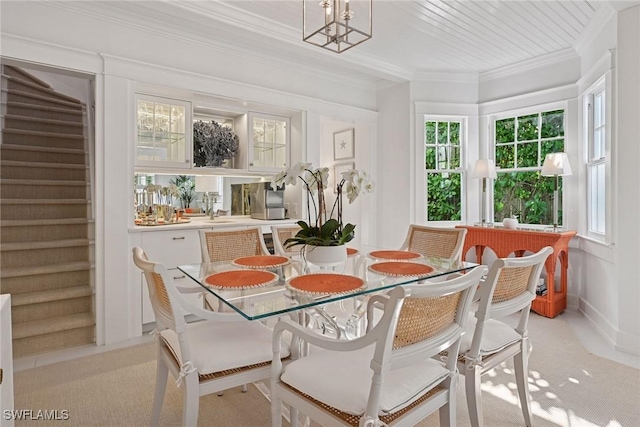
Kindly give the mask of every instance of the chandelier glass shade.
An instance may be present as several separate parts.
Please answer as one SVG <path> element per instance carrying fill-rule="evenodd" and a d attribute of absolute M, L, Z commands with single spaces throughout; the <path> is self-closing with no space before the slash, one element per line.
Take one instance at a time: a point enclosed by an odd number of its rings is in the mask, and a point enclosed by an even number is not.
<path fill-rule="evenodd" d="M 372 34 L 372 0 L 303 0 L 303 37 L 304 41 L 337 53 L 341 53 L 371 38 Z"/>

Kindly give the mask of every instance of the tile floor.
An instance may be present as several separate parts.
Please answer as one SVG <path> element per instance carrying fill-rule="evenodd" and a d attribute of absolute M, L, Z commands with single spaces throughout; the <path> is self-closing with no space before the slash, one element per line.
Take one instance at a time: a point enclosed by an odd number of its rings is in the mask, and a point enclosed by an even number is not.
<path fill-rule="evenodd" d="M 581 313 L 571 310 L 566 310 L 562 315 L 565 321 L 570 325 L 576 336 L 585 348 L 592 353 L 635 368 L 640 370 L 640 356 L 618 351 L 592 328 L 589 322 Z M 17 372 L 58 362 L 77 358 L 147 342 L 151 342 L 153 338 L 149 333 L 145 333 L 142 337 L 136 338 L 120 343 L 104 346 L 86 346 L 34 356 L 14 360 L 14 372 Z"/>

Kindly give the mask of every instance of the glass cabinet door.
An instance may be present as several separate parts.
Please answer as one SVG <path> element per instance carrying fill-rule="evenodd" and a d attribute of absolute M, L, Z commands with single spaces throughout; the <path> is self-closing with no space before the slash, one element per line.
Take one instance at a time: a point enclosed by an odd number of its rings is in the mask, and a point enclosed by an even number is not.
<path fill-rule="evenodd" d="M 145 166 L 159 166 L 183 168 L 191 167 L 192 151 L 191 140 L 192 136 L 191 125 L 191 106 L 189 102 L 165 98 L 142 95 L 136 95 L 136 115 L 137 123 L 136 146 L 136 165 Z"/>
<path fill-rule="evenodd" d="M 256 113 L 250 113 L 249 126 L 250 124 L 249 165 L 249 170 L 274 171 L 280 171 L 288 166 L 289 158 L 289 132 L 290 120 L 286 117 L 275 116 Z"/>

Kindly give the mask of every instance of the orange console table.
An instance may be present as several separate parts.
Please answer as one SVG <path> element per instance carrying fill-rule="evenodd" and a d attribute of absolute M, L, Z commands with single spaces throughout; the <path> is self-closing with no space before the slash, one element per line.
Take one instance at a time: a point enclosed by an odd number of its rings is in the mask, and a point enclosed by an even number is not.
<path fill-rule="evenodd" d="M 524 230 L 512 230 L 501 228 L 495 228 L 464 226 L 457 226 L 467 229 L 463 250 L 463 260 L 469 248 L 476 247 L 477 262 L 482 264 L 482 256 L 486 247 L 491 248 L 499 258 L 507 258 L 512 252 L 517 256 L 523 256 L 525 251 L 536 252 L 546 246 L 552 247 L 554 251 L 545 262 L 545 268 L 547 275 L 547 295 L 537 297 L 532 303 L 532 310 L 545 317 L 553 318 L 563 311 L 567 305 L 567 280 L 568 258 L 568 244 L 577 231 L 551 232 Z M 556 290 L 554 277 L 558 258 L 561 264 L 561 281 L 559 290 Z"/>

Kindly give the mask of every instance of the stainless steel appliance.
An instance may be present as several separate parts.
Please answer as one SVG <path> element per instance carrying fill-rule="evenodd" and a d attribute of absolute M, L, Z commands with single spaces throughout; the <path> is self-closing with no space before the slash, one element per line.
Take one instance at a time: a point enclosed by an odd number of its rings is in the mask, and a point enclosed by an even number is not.
<path fill-rule="evenodd" d="M 267 220 L 281 219 L 285 219 L 286 215 L 284 203 L 284 185 L 275 190 L 272 189 L 269 182 L 251 183 L 250 204 L 251 218 Z"/>

